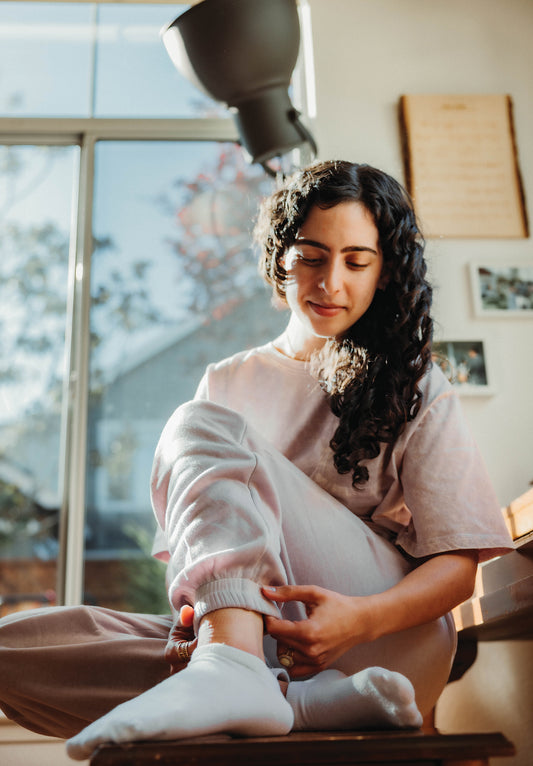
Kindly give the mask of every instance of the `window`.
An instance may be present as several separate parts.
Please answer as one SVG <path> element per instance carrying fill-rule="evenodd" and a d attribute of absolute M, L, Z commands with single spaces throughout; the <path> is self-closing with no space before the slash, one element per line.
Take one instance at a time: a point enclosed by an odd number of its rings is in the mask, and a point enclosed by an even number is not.
<path fill-rule="evenodd" d="M 258 275 L 250 244 L 250 233 L 259 198 L 271 190 L 273 182 L 260 167 L 248 165 L 235 141 L 235 127 L 226 110 L 197 91 L 175 72 L 159 39 L 159 30 L 186 6 L 0 2 L 0 185 L 0 313 L 2 353 L 0 372 L 0 588 L 2 612 L 38 604 L 83 601 L 126 610 L 165 611 L 164 574 L 149 554 L 155 526 L 149 498 L 149 478 L 154 448 L 166 419 L 180 402 L 191 398 L 207 363 L 272 337 L 286 321 L 269 309 L 269 296 Z"/>

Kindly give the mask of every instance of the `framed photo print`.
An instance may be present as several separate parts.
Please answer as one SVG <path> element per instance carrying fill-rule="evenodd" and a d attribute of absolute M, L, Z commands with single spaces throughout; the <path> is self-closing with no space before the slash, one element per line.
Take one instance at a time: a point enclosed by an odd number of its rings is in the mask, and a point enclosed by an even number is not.
<path fill-rule="evenodd" d="M 533 262 L 528 264 L 495 265 L 483 264 L 470 264 L 471 278 L 475 311 L 477 316 L 488 316 L 509 317 L 526 316 L 533 317 Z"/>
<path fill-rule="evenodd" d="M 461 394 L 484 395 L 494 394 L 486 351 L 486 345 L 483 340 L 477 339 L 475 340 L 446 340 L 434 343 L 432 355 L 434 364 L 439 365 L 450 382 Z"/>

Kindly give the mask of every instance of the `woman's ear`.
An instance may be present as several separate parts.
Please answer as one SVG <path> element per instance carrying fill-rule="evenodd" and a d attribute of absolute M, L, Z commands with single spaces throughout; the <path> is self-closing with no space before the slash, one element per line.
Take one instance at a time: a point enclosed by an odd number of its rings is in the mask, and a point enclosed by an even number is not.
<path fill-rule="evenodd" d="M 378 281 L 377 288 L 381 290 L 385 290 L 389 283 L 390 279 L 390 274 L 388 270 L 385 265 L 383 265 L 380 277 Z"/>

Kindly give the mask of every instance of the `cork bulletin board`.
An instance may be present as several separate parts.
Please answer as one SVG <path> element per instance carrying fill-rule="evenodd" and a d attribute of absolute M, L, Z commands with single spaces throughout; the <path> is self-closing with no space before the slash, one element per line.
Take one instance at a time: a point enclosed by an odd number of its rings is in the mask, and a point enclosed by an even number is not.
<path fill-rule="evenodd" d="M 400 100 L 400 119 L 406 174 L 406 185 L 413 199 L 425 235 L 429 237 L 474 238 L 523 238 L 528 236 L 528 228 L 516 151 L 511 100 L 509 95 L 403 95 Z"/>

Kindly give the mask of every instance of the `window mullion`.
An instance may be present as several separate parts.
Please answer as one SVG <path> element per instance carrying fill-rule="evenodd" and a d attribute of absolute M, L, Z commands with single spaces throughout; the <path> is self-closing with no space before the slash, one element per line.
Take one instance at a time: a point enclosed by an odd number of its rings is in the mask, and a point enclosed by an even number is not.
<path fill-rule="evenodd" d="M 89 325 L 90 303 L 90 266 L 93 242 L 92 221 L 94 178 L 94 137 L 86 134 L 81 144 L 74 268 L 72 277 L 71 328 L 69 355 L 68 389 L 66 401 L 63 458 L 63 505 L 61 515 L 60 546 L 60 557 L 58 569 L 58 587 L 61 603 L 71 605 L 83 603 L 85 508 L 86 502 L 87 428 L 89 385 L 89 358 L 90 336 Z"/>

